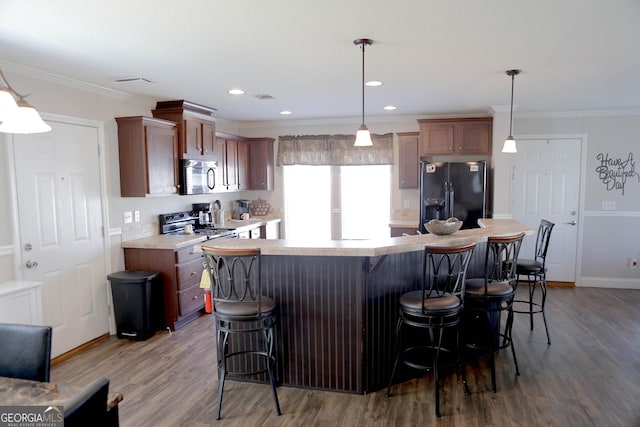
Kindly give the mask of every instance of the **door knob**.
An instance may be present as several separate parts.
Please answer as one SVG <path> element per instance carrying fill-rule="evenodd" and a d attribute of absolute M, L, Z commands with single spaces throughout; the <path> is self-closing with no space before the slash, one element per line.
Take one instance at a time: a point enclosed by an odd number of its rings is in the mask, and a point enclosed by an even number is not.
<path fill-rule="evenodd" d="M 577 226 L 577 222 L 576 220 L 572 220 L 572 221 L 565 223 L 566 224 L 575 226 L 576 224 Z"/>
<path fill-rule="evenodd" d="M 31 260 L 27 260 L 25 264 L 27 268 L 31 269 L 32 268 L 36 268 L 38 266 L 38 262 L 36 261 Z"/>

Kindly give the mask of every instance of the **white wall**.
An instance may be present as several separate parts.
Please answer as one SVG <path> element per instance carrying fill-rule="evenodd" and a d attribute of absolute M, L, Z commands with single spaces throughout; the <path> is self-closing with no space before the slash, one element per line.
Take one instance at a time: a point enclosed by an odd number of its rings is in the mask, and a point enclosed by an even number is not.
<path fill-rule="evenodd" d="M 576 282 L 580 285 L 590 285 L 640 288 L 640 271 L 626 268 L 629 257 L 640 257 L 640 242 L 637 231 L 640 227 L 640 181 L 631 179 L 626 183 L 624 196 L 618 191 L 608 191 L 595 172 L 598 162 L 595 156 L 602 152 L 614 157 L 626 157 L 630 153 L 640 159 L 640 111 L 625 115 L 606 114 L 575 116 L 550 114 L 542 116 L 516 115 L 514 119 L 514 135 L 587 134 L 588 138 L 583 230 L 579 276 Z M 254 199 L 260 197 L 267 200 L 278 210 L 283 204 L 281 167 L 275 170 L 275 190 L 271 192 L 250 191 L 219 194 L 215 196 L 180 196 L 161 198 L 120 198 L 116 116 L 149 115 L 155 101 L 71 82 L 4 67 L 7 77 L 14 87 L 33 94 L 28 100 L 42 112 L 104 122 L 105 136 L 105 154 L 112 271 L 124 269 L 120 241 L 157 233 L 157 214 L 189 209 L 192 203 L 219 199 L 228 210 L 232 200 L 240 198 Z M 250 137 L 272 137 L 276 139 L 281 135 L 354 133 L 361 122 L 357 117 L 350 120 L 286 121 L 263 123 L 239 123 L 217 120 L 218 131 Z M 499 152 L 509 123 L 501 112 L 494 115 L 494 213 L 498 216 L 510 216 L 510 157 Z M 398 190 L 397 171 L 394 167 L 392 179 L 392 219 L 418 219 L 418 190 Z M 0 217 L 0 223 L 11 223 L 11 182 L 8 172 L 10 161 L 7 157 L 6 136 L 0 136 Z M 367 124 L 373 133 L 418 131 L 417 119 L 422 117 L 367 117 Z M 11 232 L 1 232 L 0 237 L 0 281 L 14 279 L 13 258 L 15 250 Z M 141 223 L 124 226 L 121 213 L 128 210 L 141 210 Z M 602 201 L 616 201 L 617 211 L 601 210 Z"/>
<path fill-rule="evenodd" d="M 632 270 L 628 268 L 629 258 L 640 259 L 640 183 L 640 162 L 634 166 L 629 163 L 626 170 L 636 174 L 627 178 L 624 187 L 624 195 L 620 188 L 608 190 L 597 169 L 602 164 L 598 159 L 599 154 L 608 154 L 609 158 L 626 160 L 630 153 L 637 163 L 640 158 L 640 112 L 615 113 L 611 112 L 601 112 L 596 114 L 571 115 L 520 116 L 515 119 L 514 126 L 517 135 L 549 135 L 582 134 L 587 135 L 586 158 L 586 175 L 583 180 L 584 190 L 582 230 L 581 245 L 578 249 L 579 257 L 578 285 L 591 286 L 640 288 L 640 269 Z M 603 210 L 604 201 L 616 203 L 616 210 Z"/>

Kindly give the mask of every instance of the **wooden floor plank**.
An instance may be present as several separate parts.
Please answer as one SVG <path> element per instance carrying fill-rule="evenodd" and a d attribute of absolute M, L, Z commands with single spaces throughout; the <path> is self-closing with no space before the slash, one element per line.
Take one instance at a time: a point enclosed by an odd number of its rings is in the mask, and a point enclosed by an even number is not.
<path fill-rule="evenodd" d="M 269 385 L 229 381 L 226 385 L 221 420 L 215 421 L 215 403 L 218 383 L 214 340 L 215 336 L 211 316 L 202 317 L 183 329 L 172 333 L 164 331 L 143 342 L 110 337 L 85 348 L 52 366 L 51 381 L 85 385 L 101 374 L 111 379 L 110 389 L 124 392 L 124 400 L 119 406 L 121 426 L 288 426 L 416 426 L 420 425 L 457 426 L 640 426 L 640 291 L 597 288 L 554 287 L 549 289 L 547 312 L 552 342 L 548 347 L 541 317 L 535 317 L 535 330 L 530 332 L 528 317 L 516 314 L 513 332 L 521 375 L 516 376 L 510 351 L 497 354 L 497 394 L 491 392 L 488 365 L 484 358 L 466 365 L 465 369 L 472 395 L 465 396 L 460 373 L 455 371 L 446 376 L 442 390 L 441 419 L 435 419 L 432 376 L 427 375 L 393 386 L 392 397 L 386 398 L 384 389 L 367 395 L 358 395 L 282 387 L 277 388 L 283 415 L 277 417 Z"/>

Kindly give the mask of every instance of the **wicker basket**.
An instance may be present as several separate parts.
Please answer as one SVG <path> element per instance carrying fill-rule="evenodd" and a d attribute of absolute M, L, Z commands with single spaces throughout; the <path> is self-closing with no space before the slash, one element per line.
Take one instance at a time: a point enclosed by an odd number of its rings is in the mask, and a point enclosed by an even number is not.
<path fill-rule="evenodd" d="M 252 200 L 250 206 L 251 216 L 264 216 L 271 212 L 272 208 L 270 204 L 265 200 L 259 198 L 256 200 Z"/>

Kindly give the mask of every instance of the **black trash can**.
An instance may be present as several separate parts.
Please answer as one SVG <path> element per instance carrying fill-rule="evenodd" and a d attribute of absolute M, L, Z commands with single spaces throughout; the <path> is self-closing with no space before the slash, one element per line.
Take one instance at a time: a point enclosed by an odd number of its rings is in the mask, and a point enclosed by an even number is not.
<path fill-rule="evenodd" d="M 118 338 L 130 338 L 138 340 L 145 340 L 154 335 L 155 331 L 164 328 L 163 287 L 162 278 L 159 273 L 150 271 L 141 271 L 127 270 L 110 274 L 107 276 L 111 284 L 112 295 Z"/>

